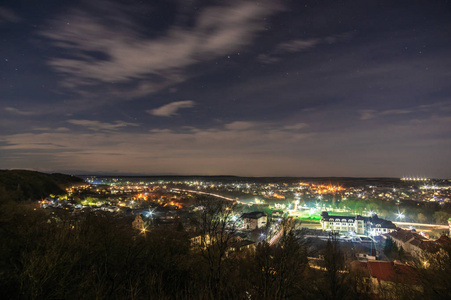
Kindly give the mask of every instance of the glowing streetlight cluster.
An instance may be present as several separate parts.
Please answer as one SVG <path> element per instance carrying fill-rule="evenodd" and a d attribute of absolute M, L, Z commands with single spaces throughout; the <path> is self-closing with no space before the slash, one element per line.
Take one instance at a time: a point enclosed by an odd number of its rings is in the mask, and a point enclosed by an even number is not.
<path fill-rule="evenodd" d="M 402 176 L 401 181 L 430 181 L 430 179 L 422 177 L 403 177 Z"/>

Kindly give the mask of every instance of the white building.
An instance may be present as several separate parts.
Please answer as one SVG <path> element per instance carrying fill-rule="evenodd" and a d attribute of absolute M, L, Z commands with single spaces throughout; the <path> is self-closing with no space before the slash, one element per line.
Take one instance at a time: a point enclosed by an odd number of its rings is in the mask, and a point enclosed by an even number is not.
<path fill-rule="evenodd" d="M 390 221 L 378 218 L 377 215 L 372 216 L 374 217 L 369 218 L 368 225 L 368 233 L 373 236 L 378 236 L 392 232 L 396 230 L 396 225 Z"/>
<path fill-rule="evenodd" d="M 322 212 L 321 217 L 321 222 L 322 230 L 326 231 L 345 232 L 354 232 L 358 234 L 368 234 L 374 236 L 378 236 L 384 234 L 389 233 L 396 230 L 396 226 L 390 221 L 378 218 L 378 216 L 374 215 L 370 217 L 354 216 L 334 216 L 330 215 L 326 212 Z"/>
<path fill-rule="evenodd" d="M 360 216 L 331 216 L 326 212 L 322 212 L 321 217 L 321 222 L 322 230 L 327 231 L 344 232 L 348 232 L 352 231 L 358 234 L 365 234 L 365 223 L 364 219 Z"/>

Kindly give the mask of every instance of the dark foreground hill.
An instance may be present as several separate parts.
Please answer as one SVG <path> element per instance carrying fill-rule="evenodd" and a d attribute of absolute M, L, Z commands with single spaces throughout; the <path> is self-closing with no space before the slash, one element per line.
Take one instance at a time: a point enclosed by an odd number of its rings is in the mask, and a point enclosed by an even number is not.
<path fill-rule="evenodd" d="M 59 174 L 61 173 L 48 174 L 35 171 L 21 170 L 0 170 L 0 200 L 7 199 L 18 201 L 33 199 L 39 199 L 47 196 L 50 194 L 65 194 L 65 187 L 70 185 L 84 182 L 83 179 L 71 175 Z"/>

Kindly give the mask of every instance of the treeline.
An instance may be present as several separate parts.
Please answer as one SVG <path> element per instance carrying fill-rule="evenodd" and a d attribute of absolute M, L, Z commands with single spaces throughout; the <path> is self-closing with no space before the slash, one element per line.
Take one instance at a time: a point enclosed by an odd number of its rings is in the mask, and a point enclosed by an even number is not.
<path fill-rule="evenodd" d="M 10 199 L 15 201 L 34 200 L 42 198 L 52 194 L 61 195 L 66 193 L 64 188 L 69 185 L 84 182 L 82 179 L 74 176 L 57 173 L 49 174 L 34 171 L 22 170 L 0 170 L 0 201 Z"/>
<path fill-rule="evenodd" d="M 0 208 L 0 287 L 4 299 L 369 299 L 370 292 L 360 271 L 354 271 L 336 241 L 328 241 L 326 247 L 319 253 L 324 258 L 315 269 L 308 264 L 309 246 L 302 237 L 296 236 L 289 226 L 277 245 L 259 244 L 254 252 L 226 255 L 230 239 L 226 219 L 230 211 L 228 204 L 218 203 L 207 206 L 195 216 L 201 234 L 217 237 L 210 240 L 209 246 L 192 247 L 187 232 L 180 226 L 157 228 L 139 232 L 131 228 L 131 220 L 105 215 L 84 214 L 77 217 L 62 212 L 57 215 L 15 203 L 3 204 Z M 428 299 L 429 291 L 423 295 L 413 290 L 400 289 L 392 291 L 392 295 L 398 299 Z M 446 277 L 449 265 L 441 263 L 444 271 L 435 272 L 434 276 L 444 276 L 445 284 L 450 281 Z M 432 285 L 431 296 L 444 296 L 443 287 Z M 436 295 L 435 289 L 443 294 Z"/>

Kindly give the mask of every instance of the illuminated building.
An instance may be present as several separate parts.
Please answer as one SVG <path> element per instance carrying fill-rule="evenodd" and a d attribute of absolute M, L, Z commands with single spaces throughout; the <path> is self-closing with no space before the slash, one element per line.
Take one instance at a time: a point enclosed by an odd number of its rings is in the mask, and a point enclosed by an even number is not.
<path fill-rule="evenodd" d="M 345 232 L 354 232 L 358 234 L 368 234 L 374 236 L 378 236 L 384 234 L 389 233 L 396 230 L 396 226 L 392 222 L 387 220 L 381 219 L 376 215 L 370 217 L 354 216 L 334 216 L 330 215 L 326 212 L 322 212 L 321 217 L 321 222 L 322 230 L 326 231 Z"/>
<path fill-rule="evenodd" d="M 252 230 L 260 228 L 265 227 L 267 223 L 267 217 L 266 213 L 257 211 L 257 212 L 246 213 L 241 216 L 242 219 L 244 224 L 245 229 Z"/>
<path fill-rule="evenodd" d="M 321 221 L 322 230 L 327 231 L 344 232 L 348 232 L 352 231 L 358 234 L 365 234 L 365 222 L 363 217 L 359 216 L 331 216 L 326 212 L 322 212 L 321 217 Z"/>

